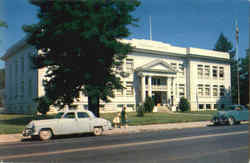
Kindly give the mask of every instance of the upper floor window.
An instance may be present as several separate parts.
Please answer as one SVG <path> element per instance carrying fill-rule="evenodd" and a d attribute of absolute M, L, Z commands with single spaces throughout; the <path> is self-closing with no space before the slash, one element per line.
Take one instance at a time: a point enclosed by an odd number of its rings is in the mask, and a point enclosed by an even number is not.
<path fill-rule="evenodd" d="M 198 86 L 198 94 L 199 96 L 203 96 L 203 86 L 204 85 L 200 84 Z"/>
<path fill-rule="evenodd" d="M 220 96 L 225 96 L 225 89 L 223 85 L 220 85 Z"/>
<path fill-rule="evenodd" d="M 22 55 L 21 60 L 21 72 L 24 73 L 24 57 Z"/>
<path fill-rule="evenodd" d="M 205 96 L 210 96 L 210 85 L 205 85 Z"/>
<path fill-rule="evenodd" d="M 181 75 L 184 76 L 184 65 L 183 64 L 179 64 L 179 70 Z"/>
<path fill-rule="evenodd" d="M 198 75 L 197 73 L 198 77 L 198 78 L 202 78 L 203 76 L 203 65 L 198 65 L 197 69 Z"/>
<path fill-rule="evenodd" d="M 213 75 L 212 73 L 213 77 L 213 78 L 217 78 L 218 74 L 217 66 L 213 66 Z"/>
<path fill-rule="evenodd" d="M 205 66 L 205 75 L 204 73 L 205 77 L 205 78 L 209 78 L 210 76 L 210 66 L 206 65 Z"/>
<path fill-rule="evenodd" d="M 23 97 L 24 95 L 24 81 L 22 81 L 20 87 L 21 92 L 20 90 L 20 96 Z"/>
<path fill-rule="evenodd" d="M 218 86 L 217 85 L 213 85 L 213 96 L 218 96 Z"/>
<path fill-rule="evenodd" d="M 220 79 L 224 79 L 224 67 L 219 67 L 219 77 Z"/>
<path fill-rule="evenodd" d="M 175 63 L 171 63 L 171 65 L 173 69 L 177 69 L 177 64 Z"/>
<path fill-rule="evenodd" d="M 128 96 L 133 95 L 133 82 L 126 82 L 126 95 L 130 95 Z"/>
<path fill-rule="evenodd" d="M 185 96 L 185 85 L 183 84 L 179 84 L 179 96 Z"/>
<path fill-rule="evenodd" d="M 134 65 L 133 64 L 133 59 L 126 59 L 126 71 L 129 72 L 133 72 Z"/>
<path fill-rule="evenodd" d="M 18 60 L 16 60 L 15 63 L 15 74 L 17 77 L 18 71 Z"/>

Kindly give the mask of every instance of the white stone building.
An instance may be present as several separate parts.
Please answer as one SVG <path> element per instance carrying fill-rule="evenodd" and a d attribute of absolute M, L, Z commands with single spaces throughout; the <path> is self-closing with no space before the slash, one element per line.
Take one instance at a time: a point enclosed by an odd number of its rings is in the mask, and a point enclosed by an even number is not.
<path fill-rule="evenodd" d="M 126 89 L 120 90 L 115 90 L 115 98 L 113 98 L 111 103 L 105 103 L 101 102 L 101 111 L 118 111 L 124 106 L 131 110 L 135 110 L 135 106 L 143 102 L 146 96 L 153 96 L 157 106 L 166 106 L 175 111 L 181 96 L 186 97 L 190 102 L 192 110 L 203 110 L 216 109 L 231 103 L 230 88 L 231 79 L 230 70 L 229 54 L 215 51 L 195 48 L 185 48 L 173 46 L 165 43 L 154 41 L 133 39 L 131 40 L 122 40 L 122 42 L 131 44 L 134 48 L 132 53 L 128 55 L 120 69 L 119 75 L 122 79 L 123 85 Z M 25 43 L 24 38 L 11 47 L 1 59 L 5 61 L 6 77 L 6 95 L 5 104 L 9 112 L 26 113 L 34 112 L 36 104 L 33 99 L 44 94 L 42 82 L 46 69 L 41 69 L 37 70 L 31 69 L 31 62 L 28 56 L 36 54 L 36 50 Z M 78 107 L 87 108 L 87 98 L 81 95 L 80 102 L 76 103 Z"/>

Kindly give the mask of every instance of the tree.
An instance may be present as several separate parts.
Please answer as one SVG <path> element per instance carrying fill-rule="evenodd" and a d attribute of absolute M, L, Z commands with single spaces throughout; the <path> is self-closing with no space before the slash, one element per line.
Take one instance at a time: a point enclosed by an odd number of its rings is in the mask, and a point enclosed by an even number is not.
<path fill-rule="evenodd" d="M 146 99 L 144 103 L 144 108 L 145 112 L 152 112 L 155 104 L 154 103 L 153 99 L 151 98 L 153 97 L 146 97 Z"/>
<path fill-rule="evenodd" d="M 109 102 L 109 97 L 113 97 L 113 89 L 119 89 L 123 88 L 120 82 L 120 78 L 115 75 L 115 69 L 122 64 L 122 61 L 132 49 L 131 45 L 122 43 L 118 40 L 128 37 L 130 33 L 128 29 L 128 25 L 133 25 L 137 20 L 131 14 L 140 3 L 136 0 L 74 0 L 68 1 L 56 0 L 52 1 L 48 0 L 30 0 L 30 3 L 39 7 L 40 9 L 38 13 L 39 23 L 22 27 L 28 35 L 27 42 L 38 50 L 42 50 L 40 54 L 33 57 L 34 68 L 40 68 L 47 67 L 46 78 L 43 82 L 46 97 L 51 100 L 53 105 L 62 108 L 66 105 L 70 106 L 75 101 L 79 99 L 80 93 L 88 96 L 88 104 L 89 108 L 95 115 L 99 117 L 99 99 Z"/>
<path fill-rule="evenodd" d="M 0 20 L 0 27 L 3 27 L 7 28 L 8 26 L 4 21 Z"/>
<path fill-rule="evenodd" d="M 5 69 L 0 69 L 0 89 L 6 88 L 5 87 Z"/>
<path fill-rule="evenodd" d="M 239 66 L 240 80 L 240 100 L 241 104 L 244 104 L 245 105 L 249 103 L 249 74 L 248 68 L 249 64 L 249 54 L 248 54 L 244 57 L 246 58 L 242 58 L 241 57 Z"/>
<path fill-rule="evenodd" d="M 182 97 L 181 98 L 179 102 L 178 107 L 182 112 L 189 111 L 190 109 L 190 104 L 186 98 Z"/>
<path fill-rule="evenodd" d="M 234 59 L 235 55 L 235 51 L 233 50 L 233 46 L 231 42 L 225 37 L 223 33 L 221 33 L 215 45 L 214 49 L 215 51 L 226 52 L 230 54 L 230 61 L 231 79 L 231 91 L 232 101 L 233 103 L 237 103 L 237 92 L 238 88 L 237 83 L 237 61 Z"/>

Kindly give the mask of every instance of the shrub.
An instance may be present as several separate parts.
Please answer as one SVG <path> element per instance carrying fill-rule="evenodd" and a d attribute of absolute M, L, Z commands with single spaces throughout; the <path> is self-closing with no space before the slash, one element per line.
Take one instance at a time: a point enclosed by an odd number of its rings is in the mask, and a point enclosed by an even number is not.
<path fill-rule="evenodd" d="M 38 112 L 44 115 L 46 115 L 46 114 L 49 110 L 49 106 L 51 105 L 50 101 L 46 96 L 42 96 L 44 97 L 41 97 L 37 99 L 36 100 L 38 104 L 37 108 Z"/>
<path fill-rule="evenodd" d="M 154 107 L 154 102 L 152 98 L 153 97 L 146 97 L 146 99 L 144 103 L 144 106 L 145 112 L 152 112 Z"/>
<path fill-rule="evenodd" d="M 180 111 L 184 112 L 185 111 L 190 111 L 190 104 L 186 98 L 182 97 L 180 98 L 182 99 L 180 99 L 178 107 Z"/>
<path fill-rule="evenodd" d="M 139 105 L 139 107 L 138 105 L 136 109 L 137 113 L 138 118 L 139 117 L 143 117 L 144 115 L 144 110 L 143 105 Z"/>

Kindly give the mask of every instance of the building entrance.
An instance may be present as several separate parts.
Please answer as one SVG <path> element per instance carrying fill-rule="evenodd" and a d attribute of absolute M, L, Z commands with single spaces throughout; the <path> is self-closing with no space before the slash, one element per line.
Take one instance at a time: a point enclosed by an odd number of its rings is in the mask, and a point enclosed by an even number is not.
<path fill-rule="evenodd" d="M 167 92 L 165 91 L 153 91 L 152 93 L 152 97 L 155 104 L 156 105 L 166 105 L 167 103 Z"/>

